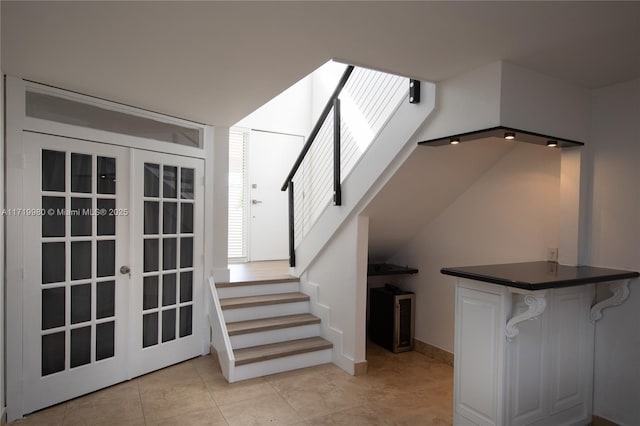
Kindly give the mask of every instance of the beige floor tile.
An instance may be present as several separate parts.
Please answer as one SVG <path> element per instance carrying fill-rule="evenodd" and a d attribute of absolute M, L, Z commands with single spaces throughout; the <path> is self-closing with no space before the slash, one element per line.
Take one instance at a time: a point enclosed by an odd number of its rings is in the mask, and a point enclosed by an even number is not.
<path fill-rule="evenodd" d="M 227 423 L 217 407 L 210 409 L 181 415 L 160 421 L 154 424 L 156 426 L 226 426 Z M 150 426 L 154 423 L 150 422 L 146 424 Z"/>
<path fill-rule="evenodd" d="M 70 425 L 111 425 L 115 424 L 122 425 L 144 424 L 144 418 L 140 398 L 136 395 L 134 398 L 130 398 L 126 395 L 120 398 L 101 398 L 97 395 L 93 394 L 69 402 L 63 423 L 65 426 Z"/>
<path fill-rule="evenodd" d="M 157 425 L 274 425 L 282 424 L 302 426 L 315 425 L 415 425 L 440 426 L 452 424 L 453 400 L 453 368 L 415 352 L 394 354 L 374 345 L 368 345 L 368 374 L 355 377 L 346 373 L 334 365 L 328 364 L 230 384 L 226 382 L 215 359 L 211 356 L 199 357 L 185 362 L 36 413 L 12 424 L 21 426 L 104 425 L 130 426 Z"/>
<path fill-rule="evenodd" d="M 138 383 L 136 379 L 130 381 L 124 382 L 92 393 L 75 399 L 67 403 L 71 408 L 90 401 L 93 402 L 102 401 L 121 400 L 126 399 L 130 400 L 139 399 L 139 392 Z"/>
<path fill-rule="evenodd" d="M 257 398 L 265 396 L 271 396 L 276 395 L 275 389 L 268 383 L 260 378 L 230 384 L 225 382 L 215 387 L 209 389 L 214 400 L 218 406 Z"/>
<path fill-rule="evenodd" d="M 277 381 L 271 382 L 273 386 L 280 395 L 305 419 L 329 414 L 349 408 L 355 407 L 365 402 L 363 395 L 346 391 L 330 381 L 320 372 L 314 372 L 309 374 L 294 376 Z"/>
<path fill-rule="evenodd" d="M 194 384 L 178 386 L 146 392 L 141 394 L 144 417 L 148 423 L 158 422 L 165 419 L 173 418 L 180 415 L 184 415 L 200 411 L 209 410 L 215 408 L 216 406 L 204 384 Z"/>
<path fill-rule="evenodd" d="M 374 398 L 367 404 L 370 410 L 374 413 L 381 419 L 393 425 L 433 425 L 452 424 L 452 408 L 450 404 L 446 402 L 449 396 L 436 395 L 431 392 L 423 390 L 403 390 L 397 389 L 394 393 L 383 397 Z"/>
<path fill-rule="evenodd" d="M 196 370 L 200 375 L 221 374 L 220 366 L 216 358 L 210 355 L 198 357 L 189 361 Z"/>
<path fill-rule="evenodd" d="M 366 407 L 357 407 L 330 414 L 330 415 L 317 418 L 307 419 L 306 422 L 308 426 L 388 426 L 389 424 Z"/>
<path fill-rule="evenodd" d="M 221 412 L 229 425 L 234 426 L 282 425 L 292 425 L 301 423 L 302 419 L 284 399 L 278 395 L 270 395 L 219 406 Z"/>
<path fill-rule="evenodd" d="M 199 385 L 203 384 L 202 379 L 195 366 L 189 361 L 174 365 L 152 373 L 139 377 L 137 380 L 141 395 L 148 392 L 161 391 L 176 386 Z"/>
<path fill-rule="evenodd" d="M 61 426 L 63 423 L 65 413 L 67 408 L 67 404 L 63 403 L 37 412 L 29 415 L 22 419 L 12 422 L 11 425 L 30 426 Z"/>
<path fill-rule="evenodd" d="M 222 374 L 213 374 L 209 375 L 203 374 L 201 377 L 202 381 L 212 394 L 217 391 L 221 391 L 227 388 L 229 384 Z"/>

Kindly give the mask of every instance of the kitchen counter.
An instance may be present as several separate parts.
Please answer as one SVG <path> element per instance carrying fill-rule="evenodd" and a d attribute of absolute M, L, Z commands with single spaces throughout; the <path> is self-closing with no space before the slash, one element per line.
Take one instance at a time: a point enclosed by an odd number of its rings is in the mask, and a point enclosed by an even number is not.
<path fill-rule="evenodd" d="M 572 286 L 634 278 L 640 276 L 638 272 L 588 266 L 569 266 L 547 261 L 530 262 L 446 268 L 441 269 L 441 273 L 448 275 L 528 290 L 539 290 Z"/>
<path fill-rule="evenodd" d="M 454 425 L 526 425 L 530 426 L 563 425 L 587 425 L 591 423 L 593 392 L 593 363 L 595 339 L 595 323 L 603 317 L 603 310 L 620 305 L 628 298 L 630 281 L 639 276 L 638 272 L 587 266 L 571 267 L 549 261 L 443 268 L 441 273 L 456 277 L 454 367 Z M 605 284 L 612 294 L 607 298 L 596 299 L 596 286 Z"/>

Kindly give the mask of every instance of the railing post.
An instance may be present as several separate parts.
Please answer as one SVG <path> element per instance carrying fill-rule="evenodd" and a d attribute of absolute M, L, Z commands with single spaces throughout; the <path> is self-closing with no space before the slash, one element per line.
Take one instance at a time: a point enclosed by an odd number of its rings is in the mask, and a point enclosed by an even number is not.
<path fill-rule="evenodd" d="M 289 261 L 290 267 L 295 267 L 295 226 L 294 219 L 295 221 L 294 200 L 294 182 L 290 180 L 288 188 L 288 196 L 289 218 Z"/>
<path fill-rule="evenodd" d="M 340 103 L 340 99 L 336 97 L 333 102 L 334 116 L 334 166 L 333 182 L 334 190 L 334 206 L 341 206 L 342 202 L 341 189 L 341 126 Z"/>

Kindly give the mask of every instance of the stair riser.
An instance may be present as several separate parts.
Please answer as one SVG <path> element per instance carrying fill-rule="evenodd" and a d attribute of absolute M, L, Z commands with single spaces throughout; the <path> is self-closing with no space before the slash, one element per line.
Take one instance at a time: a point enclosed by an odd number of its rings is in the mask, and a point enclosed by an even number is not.
<path fill-rule="evenodd" d="M 221 299 L 233 297 L 240 297 L 273 294 L 295 292 L 299 291 L 299 282 L 286 282 L 282 283 L 263 284 L 255 285 L 241 285 L 234 287 L 217 288 L 218 295 Z"/>
<path fill-rule="evenodd" d="M 323 349 L 325 350 L 316 351 L 259 362 L 238 366 L 235 367 L 233 382 L 249 379 L 282 372 L 329 363 L 332 361 L 332 349 Z"/>
<path fill-rule="evenodd" d="M 223 314 L 225 322 L 232 322 L 266 318 L 287 315 L 308 313 L 310 308 L 308 300 L 304 302 L 284 303 L 251 307 L 244 308 L 228 309 L 223 310 Z"/>
<path fill-rule="evenodd" d="M 308 325 L 298 326 L 259 332 L 243 334 L 230 337 L 231 344 L 233 349 L 237 349 L 292 340 L 318 336 L 320 335 L 320 324 L 310 324 Z"/>

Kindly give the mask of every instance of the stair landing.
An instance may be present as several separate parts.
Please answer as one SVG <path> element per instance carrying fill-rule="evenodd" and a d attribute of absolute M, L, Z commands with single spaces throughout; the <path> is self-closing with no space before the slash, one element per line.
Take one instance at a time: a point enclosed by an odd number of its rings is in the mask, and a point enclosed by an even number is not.
<path fill-rule="evenodd" d="M 289 273 L 289 267 L 288 260 L 277 260 L 275 261 L 265 261 L 241 263 L 235 263 L 229 264 L 230 274 L 230 283 L 237 283 L 251 281 L 274 280 L 293 278 Z"/>

